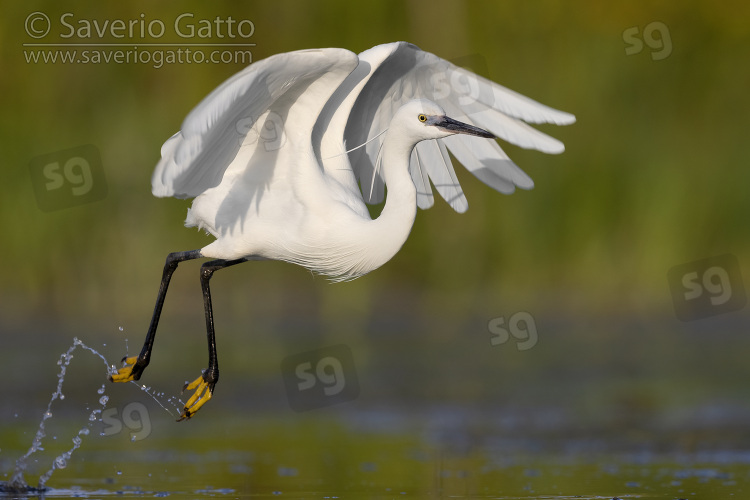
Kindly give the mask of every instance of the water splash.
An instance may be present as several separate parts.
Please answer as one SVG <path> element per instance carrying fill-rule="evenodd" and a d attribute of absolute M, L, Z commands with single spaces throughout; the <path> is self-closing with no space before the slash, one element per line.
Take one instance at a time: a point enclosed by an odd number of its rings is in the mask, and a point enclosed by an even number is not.
<path fill-rule="evenodd" d="M 0 492 L 27 493 L 40 493 L 46 490 L 46 484 L 55 470 L 65 468 L 75 450 L 82 445 L 84 437 L 89 435 L 94 422 L 100 421 L 102 413 L 108 403 L 109 397 L 105 395 L 105 388 L 104 384 L 97 390 L 99 407 L 91 411 L 85 424 L 72 439 L 73 446 L 53 460 L 51 468 L 40 476 L 37 488 L 28 485 L 25 480 L 23 474 L 27 467 L 28 459 L 38 451 L 43 451 L 42 441 L 46 437 L 45 422 L 53 416 L 52 407 L 54 402 L 65 398 L 62 389 L 67 369 L 73 358 L 74 351 L 79 348 L 88 351 L 101 359 L 105 366 L 107 376 L 117 373 L 115 365 L 109 363 L 103 355 L 80 340 L 76 337 L 68 350 L 61 355 L 57 363 L 60 368 L 57 376 L 58 382 L 40 422 L 39 427 L 28 451 L 16 461 L 14 472 L 9 482 L 0 482 Z M 131 381 L 137 386 L 173 417 L 179 416 L 181 408 L 185 405 L 178 397 L 171 397 L 165 401 L 171 405 L 177 414 L 172 413 L 150 388 Z M 157 395 L 163 398 L 164 392 Z"/>

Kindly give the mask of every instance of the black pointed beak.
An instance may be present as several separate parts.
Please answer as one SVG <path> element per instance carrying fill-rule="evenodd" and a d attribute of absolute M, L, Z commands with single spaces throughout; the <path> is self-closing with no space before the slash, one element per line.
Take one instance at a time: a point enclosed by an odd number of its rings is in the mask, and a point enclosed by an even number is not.
<path fill-rule="evenodd" d="M 458 133 L 472 135 L 487 138 L 495 138 L 495 135 L 481 128 L 458 121 L 446 116 L 442 116 L 433 124 L 443 130 L 453 133 Z"/>

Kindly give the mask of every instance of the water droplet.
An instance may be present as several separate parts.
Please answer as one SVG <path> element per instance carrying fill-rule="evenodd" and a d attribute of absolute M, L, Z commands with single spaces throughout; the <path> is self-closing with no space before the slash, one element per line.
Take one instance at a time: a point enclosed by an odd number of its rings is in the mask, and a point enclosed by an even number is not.
<path fill-rule="evenodd" d="M 116 471 L 117 476 L 118 475 L 122 475 L 122 471 L 118 471 L 120 470 Z"/>
<path fill-rule="evenodd" d="M 99 389 L 98 389 L 97 393 L 101 395 L 104 394 L 105 390 L 105 386 L 104 385 Z"/>
<path fill-rule="evenodd" d="M 109 398 L 107 397 L 109 396 L 104 395 L 99 399 L 99 403 L 104 406 L 105 405 L 107 404 Z"/>
<path fill-rule="evenodd" d="M 130 440 L 131 442 L 135 442 L 137 439 L 135 434 L 132 434 Z"/>
<path fill-rule="evenodd" d="M 46 411 L 43 416 L 46 419 L 52 417 L 52 412 L 50 411 Z"/>
<path fill-rule="evenodd" d="M 79 430 L 78 434 L 81 435 L 89 435 L 90 431 L 89 428 L 85 427 L 80 430 Z"/>
<path fill-rule="evenodd" d="M 65 395 L 61 393 L 59 397 L 60 400 L 64 400 L 65 399 Z"/>
<path fill-rule="evenodd" d="M 62 469 L 66 467 L 67 466 L 67 462 L 65 458 L 61 456 L 55 459 L 55 464 L 57 468 Z"/>
<path fill-rule="evenodd" d="M 118 327 L 118 328 L 120 332 L 124 331 L 124 328 L 121 326 Z"/>

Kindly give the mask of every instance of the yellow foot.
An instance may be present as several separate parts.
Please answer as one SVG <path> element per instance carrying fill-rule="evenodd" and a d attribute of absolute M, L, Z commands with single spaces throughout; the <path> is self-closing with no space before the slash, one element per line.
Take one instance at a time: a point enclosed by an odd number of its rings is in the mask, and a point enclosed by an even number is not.
<path fill-rule="evenodd" d="M 196 389 L 195 393 L 188 400 L 178 421 L 189 419 L 212 397 L 213 387 L 214 384 L 206 381 L 202 375 L 192 382 L 184 386 L 183 391 Z"/>
<path fill-rule="evenodd" d="M 136 375 L 138 375 L 138 379 L 142 371 L 142 368 L 134 373 L 134 368 L 136 367 L 137 355 L 132 357 L 127 357 L 123 359 L 125 366 L 118 370 L 117 374 L 110 374 L 108 378 L 112 382 L 128 382 L 133 380 L 137 380 Z"/>

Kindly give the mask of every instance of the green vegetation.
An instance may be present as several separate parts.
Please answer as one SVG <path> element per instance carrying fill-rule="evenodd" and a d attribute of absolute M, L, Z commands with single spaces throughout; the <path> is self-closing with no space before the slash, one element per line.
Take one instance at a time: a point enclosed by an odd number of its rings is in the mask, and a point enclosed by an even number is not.
<path fill-rule="evenodd" d="M 255 370 L 273 373 L 284 355 L 341 341 L 357 347 L 363 371 L 377 351 L 408 363 L 427 351 L 444 350 L 442 361 L 471 373 L 477 358 L 454 359 L 475 349 L 488 353 L 488 320 L 530 310 L 539 325 L 541 342 L 561 349 L 540 348 L 522 360 L 514 348 L 505 349 L 503 373 L 510 375 L 529 364 L 539 384 L 559 373 L 541 368 L 576 351 L 578 362 L 595 360 L 605 372 L 623 352 L 633 364 L 642 361 L 644 339 L 630 335 L 649 331 L 651 368 L 671 363 L 682 329 L 740 331 L 740 327 L 711 323 L 683 324 L 675 320 L 666 275 L 672 266 L 725 253 L 735 254 L 749 280 L 750 151 L 747 147 L 750 71 L 750 7 L 745 3 L 614 1 L 450 2 L 225 2 L 66 4 L 48 1 L 4 5 L 0 26 L 2 191 L 2 278 L 0 288 L 0 327 L 3 331 L 5 369 L 23 369 L 29 357 L 12 357 L 15 333 L 34 335 L 20 346 L 37 349 L 53 338 L 51 360 L 74 334 L 97 346 L 108 343 L 112 360 L 123 354 L 123 327 L 133 353 L 147 327 L 164 258 L 168 252 L 202 247 L 211 240 L 202 233 L 181 227 L 189 201 L 152 198 L 149 180 L 161 146 L 196 103 L 244 64 L 98 64 L 26 63 L 25 54 L 40 49 L 21 46 L 36 41 L 24 33 L 24 22 L 32 11 L 44 12 L 56 23 L 68 11 L 70 24 L 82 20 L 162 20 L 168 29 L 177 16 L 190 11 L 196 20 L 233 17 L 254 22 L 252 58 L 303 48 L 333 46 L 359 51 L 384 42 L 406 40 L 448 59 L 479 55 L 491 79 L 549 105 L 576 114 L 579 122 L 569 127 L 540 127 L 564 142 L 568 150 L 559 157 L 507 147 L 508 154 L 536 181 L 536 189 L 503 197 L 463 171 L 458 173 L 471 207 L 465 215 L 454 214 L 444 202 L 418 215 L 413 233 L 401 252 L 386 267 L 350 284 L 331 285 L 296 267 L 279 263 L 246 264 L 215 276 L 214 302 L 225 372 L 251 376 Z M 51 212 L 39 210 L 30 179 L 29 164 L 36 156 L 88 144 L 99 148 L 108 188 L 102 201 Z M 168 297 L 154 361 L 167 368 L 180 367 L 178 386 L 203 364 L 203 323 L 196 264 L 178 270 Z M 639 35 L 655 20 L 666 25 L 672 51 L 662 60 L 651 57 L 662 50 L 645 44 L 639 53 L 628 55 L 625 31 L 637 26 Z M 468 385 L 468 377 L 453 379 L 452 397 L 488 396 Z M 218 36 L 185 40 L 169 33 L 156 42 L 224 43 Z M 737 357 L 714 345 L 710 357 L 717 367 Z M 60 42 L 60 24 L 44 41 Z M 613 350 L 610 339 L 620 339 L 627 348 Z M 681 386 L 683 379 L 670 381 L 669 388 Z M 747 317 L 746 310 L 733 316 L 737 321 Z M 729 362 L 728 375 L 741 365 Z M 111 34 L 100 41 L 118 42 Z M 137 35 L 124 41 L 142 43 Z"/>
<path fill-rule="evenodd" d="M 467 215 L 455 215 L 442 203 L 419 216 L 413 235 L 395 262 L 352 287 L 366 296 L 378 288 L 411 286 L 429 302 L 461 315 L 471 303 L 481 312 L 504 297 L 513 297 L 533 308 L 559 307 L 573 312 L 592 308 L 615 314 L 634 308 L 667 313 L 671 305 L 665 290 L 665 272 L 674 265 L 720 253 L 733 252 L 748 267 L 745 219 L 750 203 L 743 188 L 750 180 L 745 142 L 750 70 L 746 64 L 750 28 L 742 21 L 744 4 L 690 5 L 683 3 L 619 2 L 605 8 L 587 1 L 567 6 L 552 1 L 532 4 L 433 2 L 428 10 L 418 3 L 354 6 L 349 2 L 324 2 L 313 5 L 247 4 L 242 6 L 189 3 L 167 8 L 151 4 L 62 7 L 52 2 L 34 5 L 58 24 L 60 14 L 71 11 L 67 23 L 109 19 L 162 20 L 167 28 L 180 13 L 193 12 L 196 20 L 230 16 L 254 22 L 253 59 L 303 47 L 342 46 L 358 51 L 382 42 L 405 39 L 450 59 L 476 53 L 485 60 L 490 78 L 541 101 L 576 114 L 579 122 L 572 127 L 543 129 L 564 141 L 568 150 L 559 158 L 508 148 L 513 159 L 535 179 L 537 188 L 508 197 L 498 195 L 464 172 L 461 178 L 471 206 Z M 210 240 L 181 226 L 187 202 L 151 198 L 149 180 L 163 141 L 178 128 L 183 117 L 208 92 L 243 65 L 223 64 L 172 64 L 156 69 L 146 64 L 26 64 L 22 43 L 34 42 L 22 31 L 30 6 L 6 6 L 0 36 L 4 77 L 0 83 L 4 100 L 1 130 L 5 166 L 2 198 L 4 262 L 13 264 L 2 280 L 2 318 L 12 322 L 43 317 L 72 321 L 81 317 L 122 320 L 146 317 L 162 260 L 168 251 L 202 246 Z M 28 164 L 35 156 L 85 144 L 94 144 L 101 152 L 109 192 L 103 201 L 50 213 L 40 212 L 31 189 Z M 660 20 L 668 27 L 673 51 L 664 60 L 652 60 L 648 45 L 638 54 L 626 55 L 623 30 Z M 299 276 L 300 270 L 278 265 L 272 273 L 255 269 L 244 276 L 247 284 L 225 285 L 251 302 L 281 288 L 286 276 Z M 314 294 L 336 298 L 341 292 L 320 286 Z M 185 42 L 221 42 L 217 36 Z"/>

